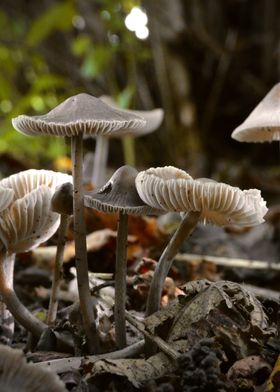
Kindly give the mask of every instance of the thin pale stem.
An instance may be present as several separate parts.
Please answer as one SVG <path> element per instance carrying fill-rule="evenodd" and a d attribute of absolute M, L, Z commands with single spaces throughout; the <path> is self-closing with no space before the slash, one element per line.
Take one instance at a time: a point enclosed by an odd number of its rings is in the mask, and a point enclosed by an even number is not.
<path fill-rule="evenodd" d="M 66 241 L 66 237 L 69 227 L 71 216 L 65 214 L 61 214 L 61 218 L 58 237 L 57 251 L 56 254 L 54 270 L 53 272 L 52 285 L 50 296 L 49 307 L 47 316 L 46 321 L 48 325 L 52 325 L 55 322 L 57 313 L 58 303 L 58 297 L 60 288 L 63 263 L 64 250 Z"/>
<path fill-rule="evenodd" d="M 105 136 L 98 136 L 96 139 L 96 144 L 94 160 L 94 164 L 92 182 L 96 188 L 104 184 L 106 180 L 106 172 L 108 156 L 109 146 L 109 138 Z"/>
<path fill-rule="evenodd" d="M 126 292 L 126 282 L 127 260 L 127 244 L 128 222 L 128 214 L 120 212 L 119 215 L 118 229 L 117 240 L 116 255 L 115 278 L 115 304 L 114 311 L 115 321 L 116 343 L 118 348 L 123 348 L 127 345 L 126 338 L 126 327 L 125 314 Z"/>
<path fill-rule="evenodd" d="M 8 309 L 5 303 L 0 300 L 0 320 L 1 332 L 0 341 L 5 344 L 10 344 L 12 340 L 14 332 L 14 319 L 12 315 Z M 12 287 L 13 283 L 14 269 L 15 256 L 13 253 L 12 255 L 8 255 L 3 259 L 3 263 L 5 275 L 7 280 L 7 284 Z"/>
<path fill-rule="evenodd" d="M 151 284 L 148 296 L 146 311 L 146 316 L 148 316 L 160 309 L 161 296 L 165 280 L 171 267 L 173 260 L 182 244 L 189 236 L 192 232 L 198 222 L 200 216 L 200 212 L 190 212 L 184 217 L 176 231 L 166 247 L 159 260 L 156 267 Z"/>
<path fill-rule="evenodd" d="M 24 327 L 29 331 L 36 337 L 39 338 L 41 334 L 46 327 L 46 325 L 36 318 L 20 301 L 14 291 L 10 279 L 6 276 L 5 272 L 4 261 L 5 257 L 2 255 L 0 262 L 0 294 L 4 303 L 5 303 L 8 309 L 17 321 Z"/>
<path fill-rule="evenodd" d="M 82 165 L 83 161 L 82 142 L 83 141 L 82 134 L 80 134 L 71 138 L 73 182 L 74 189 L 73 198 L 74 222 L 75 247 L 77 278 L 81 312 L 85 331 L 88 341 L 89 353 L 98 352 L 98 339 L 94 314 L 94 306 L 91 298 L 89 285 L 86 240 L 86 232 L 84 216 L 83 188 L 82 185 Z"/>

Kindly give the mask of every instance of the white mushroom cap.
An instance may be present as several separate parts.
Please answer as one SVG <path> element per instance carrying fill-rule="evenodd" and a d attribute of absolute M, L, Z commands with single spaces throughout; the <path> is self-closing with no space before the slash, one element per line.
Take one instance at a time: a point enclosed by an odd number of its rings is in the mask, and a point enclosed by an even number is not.
<path fill-rule="evenodd" d="M 54 192 L 56 187 L 66 182 L 72 182 L 72 176 L 62 173 L 56 172 L 49 170 L 41 170 L 31 169 L 29 170 L 23 171 L 12 175 L 0 181 L 0 186 L 4 188 L 8 188 L 13 190 L 16 199 L 25 196 L 29 192 L 36 189 L 42 185 L 46 185 Z"/>
<path fill-rule="evenodd" d="M 43 170 L 28 170 L 11 176 L 1 181 L 0 186 L 8 190 L 13 190 L 15 200 L 0 212 L 0 245 L 6 249 L 9 253 L 25 252 L 35 247 L 44 242 L 54 234 L 59 225 L 59 215 L 51 210 L 51 199 L 57 185 L 68 181 L 72 181 L 72 177 L 66 174 Z"/>
<path fill-rule="evenodd" d="M 234 139 L 241 142 L 268 142 L 280 140 L 280 82 L 273 87 L 263 99 L 250 114 L 245 121 L 234 130 L 231 136 Z"/>
<path fill-rule="evenodd" d="M 142 128 L 145 124 L 145 120 L 132 113 L 126 113 L 120 110 L 115 109 L 103 102 L 99 99 L 88 94 L 82 93 L 67 99 L 45 115 L 35 116 L 20 115 L 12 120 L 13 125 L 16 130 L 27 135 L 34 136 L 42 135 L 61 136 L 66 136 L 71 137 L 80 134 L 96 136 L 101 135 L 108 135 L 114 133 L 124 133 L 126 129 L 131 129 Z"/>
<path fill-rule="evenodd" d="M 0 388 L 1 392 L 43 392 L 47 391 L 50 392 L 65 392 L 67 391 L 63 383 L 55 373 L 43 368 L 40 368 L 32 364 L 27 363 L 21 351 L 2 345 L 0 347 Z"/>
<path fill-rule="evenodd" d="M 217 224 L 223 226 L 231 225 L 248 226 L 253 226 L 263 222 L 263 218 L 267 211 L 266 203 L 261 196 L 260 191 L 256 189 L 245 190 L 243 191 L 236 187 L 206 179 L 195 180 L 185 172 L 174 167 L 151 168 L 138 174 L 135 181 L 137 190 L 141 198 L 148 204 L 156 208 L 160 208 L 166 211 L 176 211 L 180 212 L 201 211 L 201 219 L 206 222 Z"/>
<path fill-rule="evenodd" d="M 136 169 L 128 165 L 126 165 L 119 168 L 105 185 L 99 189 L 90 192 L 86 192 L 84 196 L 84 202 L 86 207 L 94 208 L 100 211 L 107 213 L 123 212 L 132 215 L 158 215 L 163 213 L 162 209 L 156 209 L 145 203 L 143 201 L 138 195 L 135 184 L 135 179 L 138 173 Z"/>
<path fill-rule="evenodd" d="M 128 136 L 136 137 L 143 136 L 147 134 L 151 133 L 157 129 L 161 124 L 163 120 L 164 115 L 164 111 L 160 108 L 155 108 L 157 109 L 143 111 L 137 110 L 130 110 L 118 109 L 125 113 L 131 113 L 141 117 L 146 121 L 146 125 L 140 129 L 132 129 Z M 101 100 L 114 108 L 118 108 L 117 104 L 112 97 L 105 95 L 100 97 Z M 128 135 L 128 130 L 126 130 L 126 135 Z M 117 138 L 121 135 L 116 135 Z M 112 137 L 115 135 L 113 133 Z"/>
<path fill-rule="evenodd" d="M 1 186 L 0 187 L 0 212 L 6 208 L 10 205 L 14 198 L 14 193 L 13 189 L 5 188 Z"/>

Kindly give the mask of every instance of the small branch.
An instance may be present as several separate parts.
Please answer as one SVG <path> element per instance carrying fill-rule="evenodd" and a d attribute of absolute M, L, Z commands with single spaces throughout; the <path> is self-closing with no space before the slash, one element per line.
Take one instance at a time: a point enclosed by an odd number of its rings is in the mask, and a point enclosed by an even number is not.
<path fill-rule="evenodd" d="M 175 260 L 189 263 L 198 264 L 205 262 L 210 262 L 214 264 L 226 267 L 237 268 L 259 269 L 261 270 L 280 271 L 280 264 L 265 261 L 257 260 L 253 260 L 237 258 L 221 257 L 207 255 L 191 254 L 184 253 L 176 255 Z"/>
<path fill-rule="evenodd" d="M 159 349 L 169 356 L 171 358 L 175 360 L 176 360 L 180 357 L 180 353 L 172 348 L 172 347 L 161 338 L 159 336 L 153 335 L 146 330 L 145 327 L 144 323 L 134 317 L 128 312 L 126 310 L 125 315 L 127 321 L 131 324 L 138 330 L 146 337 L 157 345 Z"/>
<path fill-rule="evenodd" d="M 71 357 L 60 359 L 50 360 L 37 363 L 34 363 L 35 366 L 43 368 L 48 368 L 52 371 L 58 373 L 66 372 L 75 369 L 79 369 L 84 361 L 93 362 L 102 359 L 114 359 L 131 358 L 139 355 L 143 351 L 144 345 L 144 339 L 138 342 L 123 349 L 116 351 L 99 355 L 95 355 L 83 357 Z"/>

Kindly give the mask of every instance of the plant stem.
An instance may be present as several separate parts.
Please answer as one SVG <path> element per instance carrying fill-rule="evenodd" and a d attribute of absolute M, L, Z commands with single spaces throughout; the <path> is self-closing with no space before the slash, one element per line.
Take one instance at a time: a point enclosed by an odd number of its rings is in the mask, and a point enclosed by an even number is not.
<path fill-rule="evenodd" d="M 106 172 L 108 156 L 109 146 L 109 138 L 105 136 L 98 136 L 96 139 L 96 144 L 94 160 L 94 164 L 92 182 L 96 188 L 104 184 L 106 179 Z"/>
<path fill-rule="evenodd" d="M 83 153 L 82 149 L 83 135 L 80 134 L 71 138 L 72 163 L 73 181 L 74 190 L 73 197 L 74 227 L 75 244 L 76 264 L 78 287 L 81 312 L 86 335 L 88 340 L 89 353 L 98 352 L 98 339 L 94 314 L 94 306 L 91 298 L 89 285 L 86 240 L 86 233 L 84 215 L 83 186 L 82 188 L 82 169 Z"/>
<path fill-rule="evenodd" d="M 146 309 L 146 316 L 148 316 L 160 309 L 161 296 L 165 280 L 171 267 L 173 260 L 182 244 L 189 236 L 192 232 L 196 225 L 200 217 L 201 212 L 190 212 L 185 215 L 179 226 L 163 252 L 157 264 L 152 280 L 148 296 L 147 304 Z"/>
<path fill-rule="evenodd" d="M 46 327 L 47 326 L 34 316 L 20 301 L 14 291 L 12 286 L 11 279 L 8 278 L 5 273 L 5 269 L 6 269 L 4 265 L 5 261 L 5 256 L 2 254 L 0 262 L 0 294 L 5 304 L 16 320 L 36 337 L 39 338 L 41 334 Z"/>
<path fill-rule="evenodd" d="M 60 287 L 62 270 L 63 262 L 64 251 L 66 239 L 66 237 L 69 227 L 71 216 L 65 214 L 61 214 L 61 218 L 59 230 L 57 249 L 53 274 L 52 282 L 52 286 L 50 296 L 49 307 L 47 316 L 46 321 L 48 325 L 52 325 L 55 322 L 57 313 L 58 303 L 58 296 Z"/>
<path fill-rule="evenodd" d="M 119 214 L 118 231 L 117 238 L 116 255 L 115 278 L 115 305 L 114 309 L 115 323 L 116 340 L 117 346 L 120 349 L 125 347 L 127 343 L 126 338 L 125 306 L 126 300 L 126 282 L 127 260 L 127 244 L 128 222 L 128 214 L 121 212 Z"/>
<path fill-rule="evenodd" d="M 0 300 L 0 323 L 1 329 L 0 342 L 6 344 L 10 344 L 12 340 L 14 332 L 14 319 L 12 315 L 4 302 Z M 2 262 L 3 262 L 4 270 L 8 286 L 12 286 L 13 284 L 14 269 L 15 255 L 13 254 L 5 257 Z"/>
<path fill-rule="evenodd" d="M 135 166 L 135 139 L 131 137 L 128 136 L 124 138 L 123 137 L 122 142 L 124 157 L 124 161 L 126 165 Z"/>

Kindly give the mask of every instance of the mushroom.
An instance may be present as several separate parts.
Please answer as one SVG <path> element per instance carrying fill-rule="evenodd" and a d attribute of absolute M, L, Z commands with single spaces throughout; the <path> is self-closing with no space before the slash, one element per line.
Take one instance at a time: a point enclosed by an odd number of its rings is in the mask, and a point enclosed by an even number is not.
<path fill-rule="evenodd" d="M 60 222 L 56 254 L 55 263 L 52 280 L 52 286 L 50 295 L 49 306 L 46 321 L 48 325 L 52 325 L 55 322 L 57 313 L 58 301 L 57 299 L 60 287 L 61 276 L 63 263 L 64 250 L 65 246 L 66 237 L 69 227 L 71 217 L 73 213 L 73 187 L 72 183 L 68 182 L 57 187 L 55 192 L 51 200 L 51 210 L 59 214 L 60 214 Z"/>
<path fill-rule="evenodd" d="M 45 115 L 35 116 L 20 115 L 12 120 L 13 125 L 18 131 L 31 136 L 45 135 L 56 136 L 65 136 L 71 138 L 71 143 L 73 182 L 74 188 L 73 201 L 75 244 L 77 277 L 81 310 L 86 335 L 88 339 L 89 349 L 92 352 L 98 345 L 94 313 L 89 289 L 85 226 L 84 217 L 84 208 L 82 182 L 82 146 L 83 135 L 106 135 L 119 132 L 124 133 L 126 128 L 132 129 L 144 127 L 145 123 L 144 120 L 133 114 L 125 113 L 115 109 L 102 102 L 101 100 L 90 95 L 83 93 L 67 99 Z"/>
<path fill-rule="evenodd" d="M 250 114 L 245 121 L 234 130 L 231 136 L 234 139 L 241 142 L 271 142 L 280 140 L 280 119 L 279 115 L 280 97 L 280 82 L 271 89 L 263 99 Z"/>
<path fill-rule="evenodd" d="M 67 390 L 64 384 L 55 373 L 46 368 L 40 368 L 31 363 L 27 363 L 22 351 L 2 345 L 0 345 L 0 390 L 3 392 L 44 392 L 48 389 L 48 392 L 66 392 Z"/>
<path fill-rule="evenodd" d="M 184 171 L 170 166 L 165 167 L 151 168 L 145 171 L 139 172 L 135 180 L 138 193 L 142 200 L 152 207 L 162 209 L 167 212 L 174 211 L 186 213 L 176 231 L 161 256 L 154 273 L 147 301 L 146 314 L 150 315 L 159 309 L 162 290 L 164 282 L 175 256 L 184 240 L 190 235 L 199 220 L 223 226 L 233 225 L 244 226 L 254 226 L 264 221 L 263 218 L 267 211 L 266 203 L 262 198 L 259 190 L 255 189 L 244 190 L 222 183 L 218 183 L 209 179 L 200 179 L 195 180 L 188 174 Z"/>
<path fill-rule="evenodd" d="M 118 348 L 123 348 L 126 344 L 125 317 L 126 287 L 126 260 L 128 224 L 128 215 L 157 215 L 163 212 L 161 209 L 151 207 L 141 200 L 137 192 L 135 185 L 135 179 L 138 173 L 136 169 L 130 166 L 126 165 L 119 168 L 105 185 L 99 189 L 85 193 L 84 200 L 86 207 L 93 208 L 106 213 L 118 213 L 119 215 L 116 256 L 115 277 L 115 305 L 114 310 L 116 334 L 116 340 Z"/>
<path fill-rule="evenodd" d="M 109 146 L 109 139 L 114 137 L 119 138 L 128 137 L 132 137 L 134 138 L 146 135 L 156 130 L 160 125 L 163 119 L 163 111 L 160 107 L 149 111 L 126 110 L 122 110 L 123 113 L 134 114 L 139 116 L 146 120 L 146 125 L 140 129 L 136 128 L 127 129 L 122 133 L 103 135 L 98 135 L 96 138 L 96 146 L 94 160 L 92 179 L 92 183 L 97 187 L 101 186 L 104 182 L 106 178 L 106 170 Z M 101 100 L 113 108 L 120 110 L 118 106 L 114 100 L 109 96 L 104 95 L 100 97 Z"/>
<path fill-rule="evenodd" d="M 18 322 L 37 337 L 41 335 L 45 325 L 32 315 L 19 300 L 13 289 L 13 270 L 15 255 L 16 253 L 29 251 L 52 236 L 59 226 L 59 215 L 50 210 L 51 198 L 55 188 L 58 184 L 71 180 L 71 176 L 64 174 L 51 171 L 41 170 L 27 170 L 11 176 L 0 181 L 0 187 L 13 192 L 14 197 L 10 204 L 0 212 L 0 294 L 4 303 Z M 5 325 L 5 319 L 9 320 L 7 312 L 2 303 L 2 326 Z M 13 331 L 13 324 L 7 330 Z"/>

